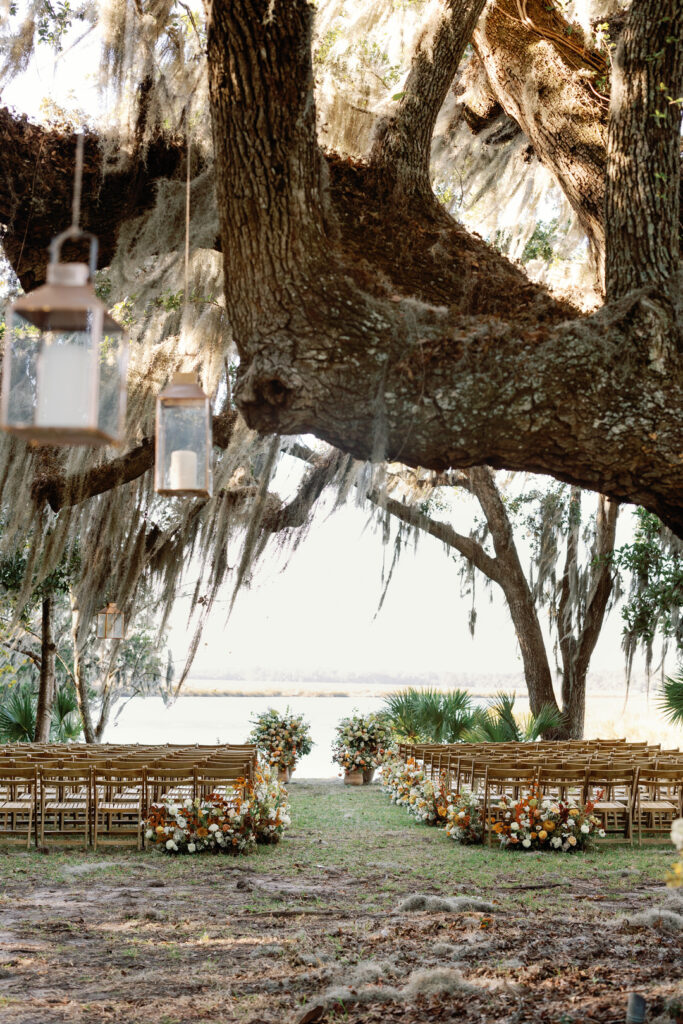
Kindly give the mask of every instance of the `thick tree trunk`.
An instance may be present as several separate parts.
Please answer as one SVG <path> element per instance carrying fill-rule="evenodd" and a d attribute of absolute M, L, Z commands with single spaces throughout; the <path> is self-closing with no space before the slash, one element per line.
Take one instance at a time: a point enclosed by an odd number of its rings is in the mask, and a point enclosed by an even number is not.
<path fill-rule="evenodd" d="M 55 671 L 56 649 L 53 634 L 54 598 L 51 593 L 44 597 L 42 602 L 41 653 L 39 687 L 34 742 L 45 743 L 49 741 L 53 706 L 55 695 Z"/>
<path fill-rule="evenodd" d="M 82 642 L 79 634 L 80 616 L 77 599 L 73 590 L 71 596 L 72 622 L 72 637 L 74 657 L 74 675 L 76 682 L 76 692 L 78 707 L 82 722 L 84 735 L 86 743 L 93 743 L 97 742 L 91 711 L 86 672 L 83 657 Z"/>
<path fill-rule="evenodd" d="M 514 118 L 527 136 L 539 160 L 552 172 L 577 215 L 601 266 L 605 251 L 604 208 L 605 152 L 607 132 L 607 102 L 594 83 L 597 78 L 601 88 L 606 91 L 609 73 L 605 60 L 595 53 L 573 45 L 567 24 L 553 5 L 540 0 L 528 0 L 522 5 L 515 0 L 497 0 L 488 4 L 473 36 L 473 44 L 486 70 L 493 94 L 508 115 Z"/>
<path fill-rule="evenodd" d="M 647 294 L 635 294 L 587 319 L 558 326 L 520 321 L 521 306 L 509 310 L 510 322 L 433 301 L 448 255 L 462 244 L 462 230 L 435 225 L 430 267 L 415 303 L 416 288 L 404 289 L 401 261 L 393 263 L 387 288 L 375 263 L 384 223 L 367 235 L 358 220 L 355 225 L 365 245 L 365 262 L 348 259 L 333 224 L 315 139 L 308 6 L 299 0 L 271 5 L 262 0 L 215 0 L 208 21 L 208 60 L 228 315 L 238 340 L 241 359 L 237 401 L 250 426 L 262 431 L 290 434 L 311 432 L 359 458 L 384 458 L 433 469 L 481 464 L 550 473 L 564 480 L 645 505 L 683 534 L 683 465 L 678 418 L 672 411 L 683 406 L 683 378 L 678 361 L 671 361 L 666 376 L 650 359 L 652 331 Z M 405 204 L 405 237 L 420 246 L 419 230 L 410 231 L 410 203 Z M 506 294 L 477 276 L 479 295 Z M 425 224 L 422 206 L 412 223 Z M 552 322 L 558 311 L 544 307 Z"/>

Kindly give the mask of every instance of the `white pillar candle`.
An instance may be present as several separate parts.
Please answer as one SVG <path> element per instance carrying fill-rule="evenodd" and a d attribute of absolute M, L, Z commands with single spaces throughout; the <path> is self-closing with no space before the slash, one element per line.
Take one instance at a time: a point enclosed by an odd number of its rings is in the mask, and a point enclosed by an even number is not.
<path fill-rule="evenodd" d="M 81 427 L 90 425 L 91 390 L 92 386 L 92 353 L 82 346 L 70 344 L 53 344 L 44 346 L 39 357 L 37 369 L 37 393 L 36 424 L 45 427 Z"/>
<path fill-rule="evenodd" d="M 170 468 L 170 490 L 197 490 L 197 454 L 191 450 L 176 450 L 171 453 Z"/>

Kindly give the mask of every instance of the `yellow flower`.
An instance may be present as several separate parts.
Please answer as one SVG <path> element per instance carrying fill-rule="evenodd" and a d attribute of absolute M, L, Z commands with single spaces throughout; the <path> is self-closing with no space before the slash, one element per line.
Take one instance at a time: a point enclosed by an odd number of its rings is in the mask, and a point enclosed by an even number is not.
<path fill-rule="evenodd" d="M 542 828 L 542 830 L 538 832 L 538 837 L 541 841 L 546 839 L 548 834 L 546 830 Z"/>
<path fill-rule="evenodd" d="M 577 817 L 580 813 L 578 809 L 576 808 L 572 808 L 569 812 L 569 814 L 573 817 Z"/>
<path fill-rule="evenodd" d="M 575 836 L 569 836 L 567 840 L 570 846 L 575 846 L 577 842 L 577 840 Z"/>
<path fill-rule="evenodd" d="M 551 821 L 544 821 L 543 824 L 543 828 L 549 832 L 554 831 L 555 827 L 555 823 Z"/>

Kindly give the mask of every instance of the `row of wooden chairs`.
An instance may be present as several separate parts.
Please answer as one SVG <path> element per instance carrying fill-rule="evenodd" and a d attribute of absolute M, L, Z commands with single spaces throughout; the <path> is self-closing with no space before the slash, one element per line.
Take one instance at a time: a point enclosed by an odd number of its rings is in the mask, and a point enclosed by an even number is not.
<path fill-rule="evenodd" d="M 607 750 L 614 750 L 613 740 L 606 743 L 587 743 L 583 752 L 574 743 L 563 756 L 534 756 L 540 744 L 494 745 L 454 744 L 445 749 L 445 745 L 427 745 L 404 747 L 402 753 L 415 761 L 433 780 L 454 793 L 465 787 L 477 794 L 481 802 L 483 819 L 487 822 L 489 843 L 491 839 L 490 826 L 497 821 L 497 807 L 503 795 L 518 800 L 521 792 L 536 788 L 545 795 L 562 800 L 570 799 L 581 804 L 591 801 L 609 839 L 632 843 L 635 831 L 639 842 L 668 840 L 672 820 L 683 814 L 683 756 L 677 751 L 669 752 L 673 757 L 657 758 L 606 757 Z M 617 749 L 622 752 L 634 746 L 644 753 L 648 745 L 620 743 Z"/>
<path fill-rule="evenodd" d="M 205 758 L 196 748 L 194 758 L 182 756 L 155 758 L 156 748 L 148 748 L 136 758 L 131 758 L 131 749 L 127 747 L 122 759 L 91 756 L 55 761 L 48 757 L 21 764 L 0 755 L 0 838 L 25 838 L 28 849 L 33 833 L 37 845 L 43 847 L 47 839 L 78 839 L 86 847 L 91 844 L 96 848 L 102 840 L 117 841 L 134 836 L 139 849 L 145 843 L 141 825 L 151 805 L 167 795 L 180 800 L 206 797 L 214 791 L 229 797 L 236 794 L 239 780 L 250 781 L 258 765 L 254 745 L 222 746 Z"/>

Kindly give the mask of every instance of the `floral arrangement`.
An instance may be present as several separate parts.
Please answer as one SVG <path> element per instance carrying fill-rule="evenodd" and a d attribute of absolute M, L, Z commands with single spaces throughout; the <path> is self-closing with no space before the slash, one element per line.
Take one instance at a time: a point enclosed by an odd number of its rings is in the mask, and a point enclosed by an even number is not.
<path fill-rule="evenodd" d="M 252 789 L 252 818 L 256 842 L 260 844 L 277 844 L 291 821 L 287 791 L 282 783 L 278 781 L 277 774 L 267 765 L 260 765 Z"/>
<path fill-rule="evenodd" d="M 311 751 L 313 745 L 310 734 L 310 727 L 301 715 L 293 715 L 289 709 L 284 713 L 280 713 L 274 709 L 270 708 L 251 720 L 254 726 L 249 737 L 263 754 L 270 766 L 276 767 L 284 773 L 288 769 L 293 769 L 298 759 Z"/>
<path fill-rule="evenodd" d="M 483 819 L 478 798 L 471 790 L 464 788 L 461 792 L 451 797 L 447 810 L 446 834 L 457 843 L 465 845 L 482 843 L 484 834 Z"/>
<path fill-rule="evenodd" d="M 375 713 L 364 715 L 355 714 L 340 721 L 336 728 L 336 736 L 332 749 L 332 759 L 347 773 L 354 771 L 367 771 L 381 766 L 392 739 L 391 728 L 384 717 Z"/>
<path fill-rule="evenodd" d="M 677 849 L 679 853 L 679 859 L 672 867 L 667 879 L 667 884 L 671 887 L 678 888 L 683 886 L 683 818 L 679 818 L 673 821 L 671 831 L 671 838 L 674 845 Z"/>
<path fill-rule="evenodd" d="M 567 801 L 560 801 L 545 797 L 536 789 L 522 796 L 517 803 L 503 796 L 498 805 L 499 819 L 492 824 L 492 829 L 498 836 L 502 846 L 529 849 L 553 850 L 565 852 L 583 849 L 590 845 L 596 836 L 605 837 L 600 819 L 591 813 L 594 805 L 591 801 L 582 806 Z"/>
<path fill-rule="evenodd" d="M 290 823 L 289 804 L 286 788 L 278 781 L 276 772 L 266 765 L 259 765 L 254 781 L 236 779 L 234 791 L 228 796 L 215 792 L 202 799 L 166 797 L 159 803 L 152 804 L 145 826 L 145 838 L 164 852 L 170 854 L 194 854 L 208 851 L 236 854 L 249 852 L 257 844 L 276 844 Z"/>
<path fill-rule="evenodd" d="M 145 838 L 168 854 L 192 854 L 206 851 L 236 854 L 246 852 L 257 841 L 252 820 L 252 804 L 248 796 L 242 795 L 244 791 L 236 787 L 235 792 L 228 798 L 215 792 L 203 799 L 189 797 L 183 800 L 168 796 L 159 803 L 152 803 L 146 825 Z"/>
<path fill-rule="evenodd" d="M 411 758 L 405 761 L 392 752 L 385 759 L 382 769 L 382 787 L 389 792 L 391 800 L 399 806 L 405 806 L 418 820 L 434 825 L 442 824 L 447 821 L 451 795 L 446 792 L 444 776 L 435 784 L 416 764 L 415 760 Z"/>

